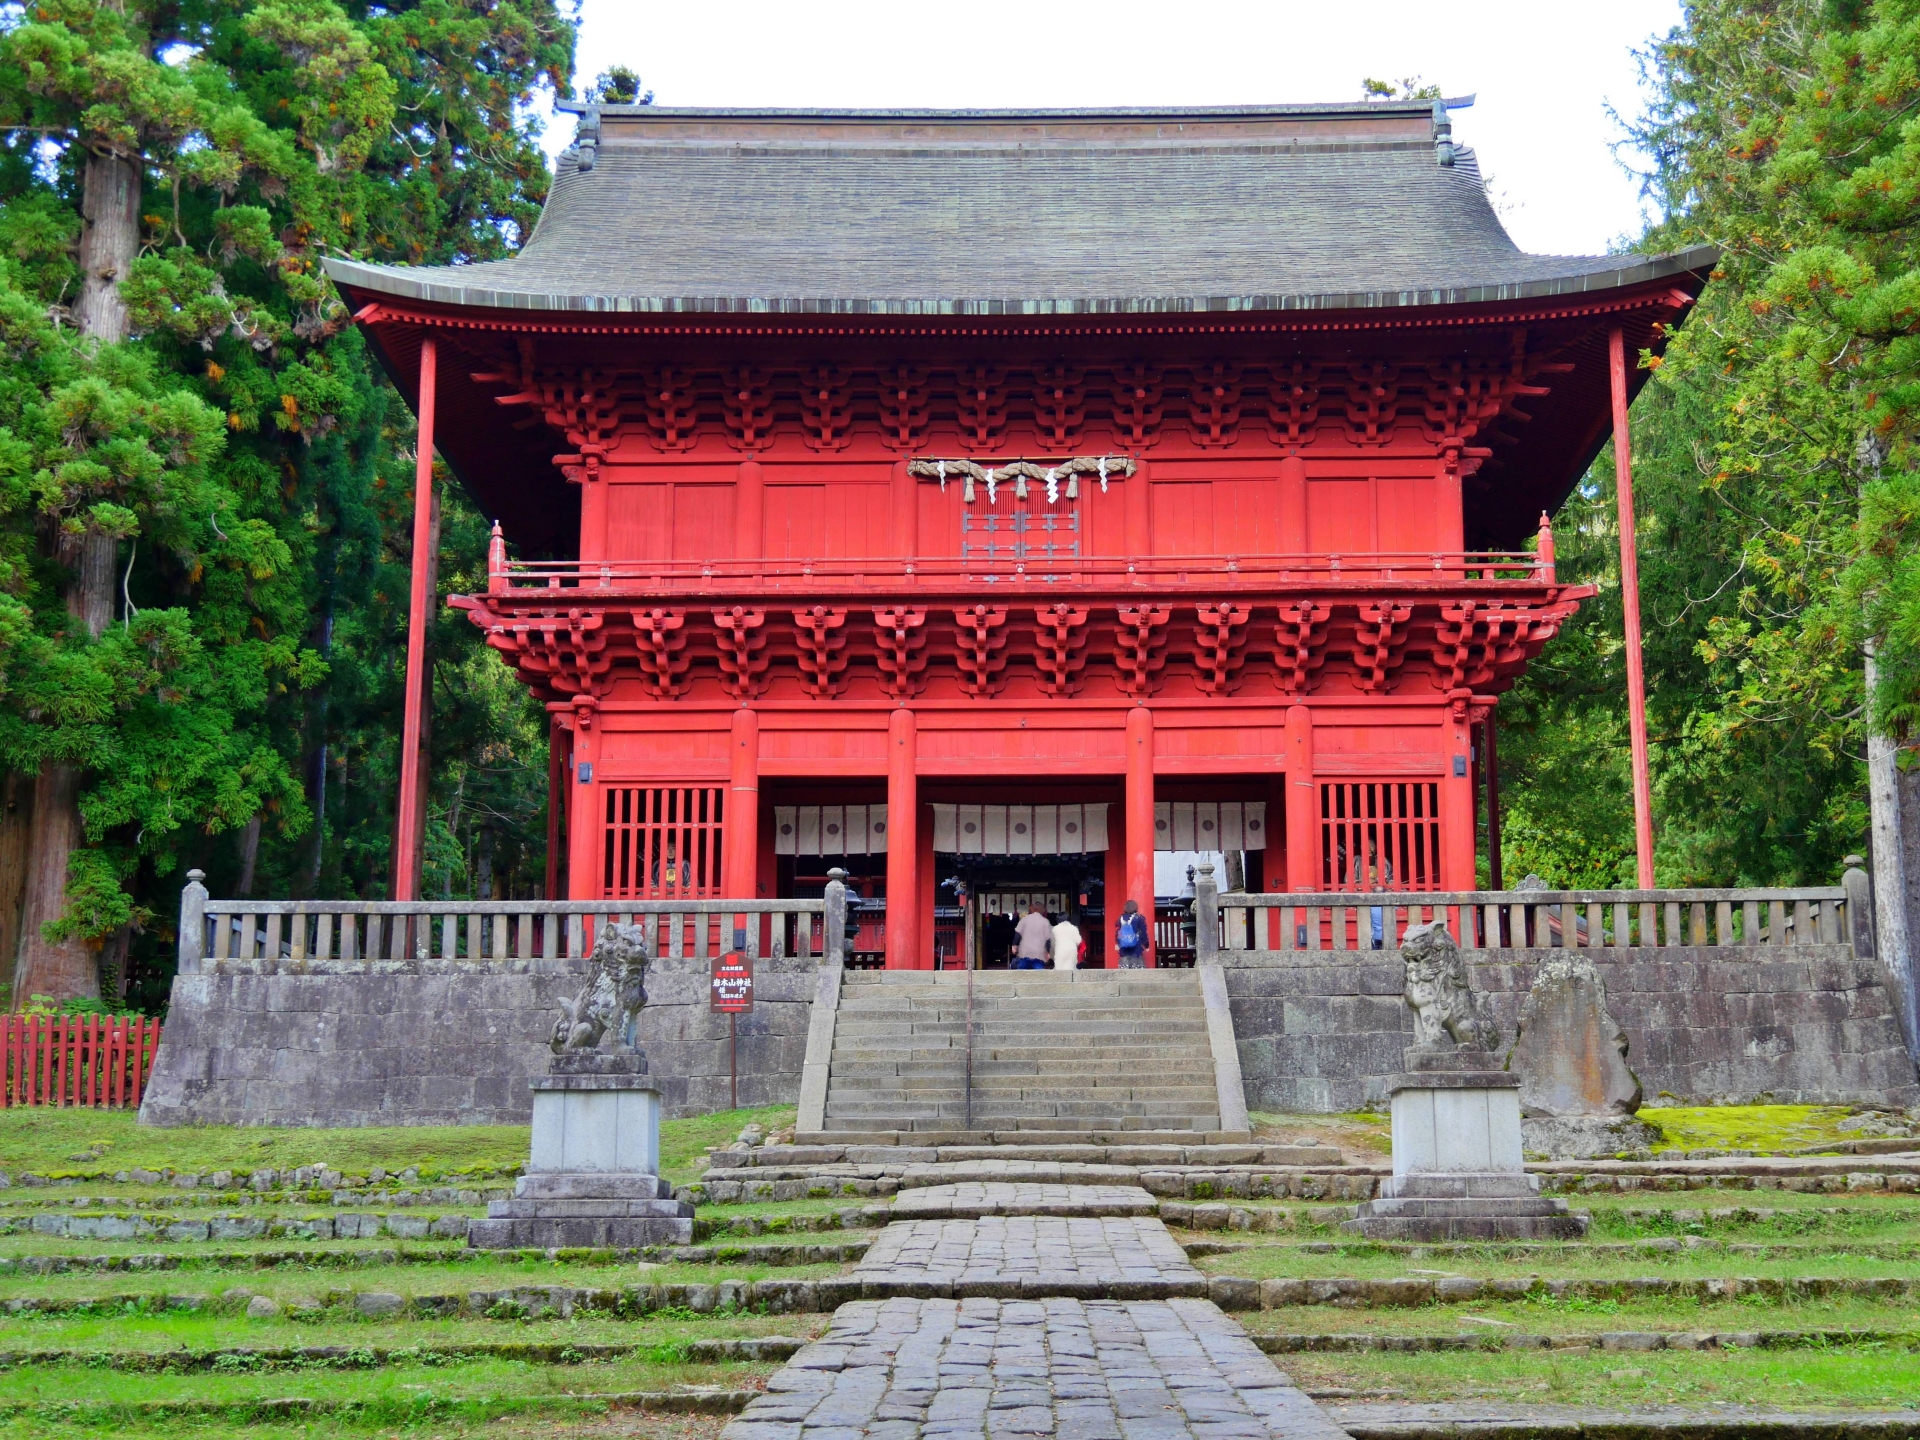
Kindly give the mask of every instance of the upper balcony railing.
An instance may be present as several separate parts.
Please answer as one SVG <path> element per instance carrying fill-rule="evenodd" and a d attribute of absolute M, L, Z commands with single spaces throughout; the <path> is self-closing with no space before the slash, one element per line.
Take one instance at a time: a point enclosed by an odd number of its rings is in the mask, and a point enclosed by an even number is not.
<path fill-rule="evenodd" d="M 867 592 L 877 588 L 919 590 L 980 586 L 1098 590 L 1193 588 L 1219 594 L 1302 586 L 1335 587 L 1353 583 L 1454 584 L 1462 582 L 1555 583 L 1552 563 L 1531 552 L 1379 552 L 1359 554 L 1014 558 L 1006 560 L 884 557 L 851 559 L 576 562 L 504 562 L 489 568 L 490 595 L 580 594 L 713 595 L 745 592 L 805 595 L 836 591 Z"/>
<path fill-rule="evenodd" d="M 876 588 L 936 590 L 980 585 L 1105 590 L 1190 588 L 1219 594 L 1289 587 L 1389 583 L 1401 585 L 1483 583 L 1556 584 L 1555 545 L 1549 517 L 1542 513 L 1534 551 L 1428 551 L 1221 555 L 1081 556 L 1018 543 L 975 547 L 980 553 L 956 557 L 752 558 L 748 559 L 510 562 L 499 525 L 495 524 L 489 549 L 489 595 L 595 591 L 617 594 L 679 594 L 868 592 Z"/>

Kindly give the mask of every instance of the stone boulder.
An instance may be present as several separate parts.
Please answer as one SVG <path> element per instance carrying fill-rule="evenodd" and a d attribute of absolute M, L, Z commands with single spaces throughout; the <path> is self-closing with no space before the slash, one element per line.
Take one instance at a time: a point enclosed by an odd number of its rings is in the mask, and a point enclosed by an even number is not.
<path fill-rule="evenodd" d="M 1519 1016 L 1516 1040 L 1506 1059 L 1507 1068 L 1520 1076 L 1524 1140 L 1528 1151 L 1558 1159 L 1583 1159 L 1641 1149 L 1658 1139 L 1658 1131 L 1632 1119 L 1642 1103 L 1642 1085 L 1627 1063 L 1629 1039 L 1609 1011 L 1604 983 L 1590 959 L 1576 951 L 1554 951 L 1542 962 Z"/>

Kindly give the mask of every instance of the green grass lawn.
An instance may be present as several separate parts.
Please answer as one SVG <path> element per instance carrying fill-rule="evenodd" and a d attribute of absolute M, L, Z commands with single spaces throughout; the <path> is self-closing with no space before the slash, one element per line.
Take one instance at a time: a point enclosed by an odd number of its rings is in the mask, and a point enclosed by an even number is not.
<path fill-rule="evenodd" d="M 237 1126 L 141 1127 L 132 1111 L 25 1108 L 0 1111 L 0 1172 L 54 1175 L 171 1168 L 181 1172 L 283 1170 L 323 1163 L 349 1175 L 364 1175 L 376 1167 L 395 1175 L 413 1166 L 425 1181 L 475 1170 L 513 1169 L 526 1163 L 531 1132 L 526 1126 L 390 1127 L 328 1130 Z M 790 1105 L 722 1112 L 662 1123 L 662 1175 L 683 1184 L 704 1168 L 706 1149 L 732 1143 L 745 1125 L 755 1120 L 771 1129 L 792 1123 L 797 1111 Z"/>
<path fill-rule="evenodd" d="M 1662 1405 L 1704 1406 L 1717 1404 L 1788 1410 L 1830 1408 L 1920 1410 L 1920 1353 L 1903 1347 L 1883 1346 L 1810 1351 L 1737 1350 L 1683 1353 L 1661 1351 L 1641 1354 L 1600 1351 L 1337 1355 L 1306 1354 L 1277 1357 L 1282 1369 L 1304 1388 L 1388 1391 L 1408 1400 L 1485 1400 L 1620 1409 Z"/>
<path fill-rule="evenodd" d="M 1476 1337 L 1491 1346 L 1507 1335 L 1572 1335 L 1627 1331 L 1657 1331 L 1662 1333 L 1843 1330 L 1912 1334 L 1920 1339 L 1920 1319 L 1908 1304 L 1846 1297 L 1770 1301 L 1757 1297 L 1709 1303 L 1685 1297 L 1614 1300 L 1556 1299 L 1545 1295 L 1506 1300 L 1486 1300 L 1464 1305 L 1429 1305 L 1388 1310 L 1353 1310 L 1331 1305 L 1296 1306 L 1236 1314 L 1235 1318 L 1253 1333 L 1325 1335 L 1455 1335 Z"/>
<path fill-rule="evenodd" d="M 1552 1278 L 1612 1279 L 1653 1276 L 1671 1279 L 1740 1276 L 1787 1278 L 1803 1276 L 1850 1277 L 1920 1277 L 1920 1260 L 1871 1258 L 1829 1251 L 1805 1259 L 1743 1254 L 1731 1256 L 1712 1251 L 1688 1252 L 1643 1251 L 1628 1256 L 1573 1248 L 1562 1258 L 1525 1254 L 1510 1256 L 1495 1250 L 1466 1254 L 1450 1253 L 1423 1263 L 1417 1257 L 1364 1251 L 1323 1253 L 1289 1246 L 1255 1246 L 1246 1250 L 1197 1259 L 1194 1264 L 1205 1273 L 1263 1279 L 1348 1277 L 1380 1279 L 1417 1274 L 1457 1274 L 1489 1279 L 1536 1275 Z"/>
<path fill-rule="evenodd" d="M 1752 1150 L 1760 1154 L 1779 1154 L 1831 1145 L 1856 1137 L 1857 1133 L 1838 1130 L 1838 1123 L 1855 1112 L 1855 1106 L 1759 1105 L 1755 1106 L 1645 1107 L 1637 1117 L 1660 1128 L 1664 1140 L 1653 1147 L 1656 1153 L 1699 1149 Z"/>

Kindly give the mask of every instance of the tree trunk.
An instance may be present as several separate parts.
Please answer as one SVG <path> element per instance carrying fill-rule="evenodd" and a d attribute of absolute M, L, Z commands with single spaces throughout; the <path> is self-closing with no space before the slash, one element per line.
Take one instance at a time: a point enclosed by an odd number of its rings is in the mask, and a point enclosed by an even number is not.
<path fill-rule="evenodd" d="M 88 154 L 83 181 L 83 228 L 80 243 L 82 286 L 72 314 L 77 330 L 108 345 L 126 338 L 130 317 L 120 288 L 138 251 L 138 230 L 142 175 L 140 165 L 119 156 Z"/>
<path fill-rule="evenodd" d="M 1873 884 L 1876 950 L 1894 994 L 1892 998 L 1910 1049 L 1920 1061 L 1920 994 L 1916 993 L 1913 950 L 1916 885 L 1920 882 L 1920 774 L 1900 772 L 1898 747 L 1893 739 L 1870 728 L 1867 741 L 1871 833 L 1870 862 Z M 1865 663 L 1865 680 L 1869 696 L 1873 695 L 1878 667 L 1870 644 Z"/>
<path fill-rule="evenodd" d="M 85 840 L 79 813 L 80 774 L 74 766 L 48 760 L 35 783 L 32 841 L 27 866 L 27 888 L 15 974 L 14 1001 L 17 1006 L 36 993 L 60 1000 L 99 996 L 99 974 L 95 952 L 79 939 L 53 944 L 44 939 L 43 927 L 63 916 L 70 856 Z M 80 335 L 103 344 L 119 343 L 128 335 L 128 312 L 120 288 L 137 253 L 141 168 L 136 162 L 110 155 L 88 154 L 83 179 L 82 288 L 73 312 Z M 96 640 L 110 622 L 114 611 L 116 543 L 110 536 L 89 532 L 58 556 L 74 571 L 66 596 L 67 609 Z"/>
<path fill-rule="evenodd" d="M 33 800 L 34 828 L 27 868 L 27 894 L 23 909 L 21 946 L 15 969 L 13 997 L 16 1009 L 40 994 L 56 1001 L 99 996 L 99 976 L 95 954 L 78 938 L 55 943 L 46 939 L 42 930 L 64 914 L 68 859 L 83 839 L 78 804 L 79 771 L 73 766 L 47 763 L 37 775 Z"/>
<path fill-rule="evenodd" d="M 0 795 L 0 956 L 18 958 L 22 933 L 22 913 L 32 833 L 34 778 L 31 774 L 8 771 L 4 781 L 4 791 Z"/>
<path fill-rule="evenodd" d="M 494 899 L 494 833 L 490 825 L 481 828 L 476 847 L 476 897 L 482 901 Z"/>
<path fill-rule="evenodd" d="M 250 898 L 253 892 L 262 826 L 262 816 L 256 813 L 241 830 L 238 837 L 239 869 L 236 893 L 239 898 Z"/>

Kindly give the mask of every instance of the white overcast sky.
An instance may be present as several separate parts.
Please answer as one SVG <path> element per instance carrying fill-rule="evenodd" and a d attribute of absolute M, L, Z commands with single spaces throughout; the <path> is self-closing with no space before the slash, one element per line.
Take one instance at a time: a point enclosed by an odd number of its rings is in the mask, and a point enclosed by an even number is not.
<path fill-rule="evenodd" d="M 1363 76 L 1394 80 L 1417 75 L 1455 95 L 1477 94 L 1473 108 L 1454 112 L 1455 137 L 1475 148 L 1509 229 L 1523 249 L 1543 253 L 1598 253 L 1638 233 L 1643 222 L 1640 191 L 1611 148 L 1621 135 L 1608 107 L 1631 116 L 1642 103 L 1634 51 L 1680 22 L 1680 0 L 1623 0 L 1577 5 L 1561 0 L 1286 0 L 1143 4 L 1133 0 L 892 0 L 584 0 L 577 74 L 584 80 L 617 63 L 635 68 L 663 106 L 961 107 L 965 108 L 1199 105 L 1357 100 Z M 574 122 L 562 115 L 548 138 L 556 151 L 570 138 Z"/>

